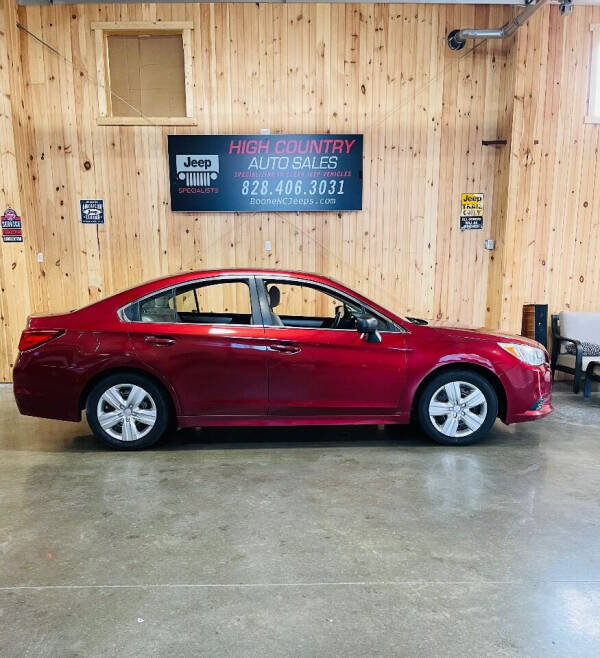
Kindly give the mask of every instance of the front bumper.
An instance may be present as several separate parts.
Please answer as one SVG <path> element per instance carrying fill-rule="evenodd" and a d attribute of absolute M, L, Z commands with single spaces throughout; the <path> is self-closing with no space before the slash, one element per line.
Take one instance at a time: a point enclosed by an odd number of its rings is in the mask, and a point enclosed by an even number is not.
<path fill-rule="evenodd" d="M 544 417 L 548 415 L 553 411 L 553 407 L 549 399 L 548 402 L 544 403 L 539 409 L 535 410 L 528 410 L 521 413 L 515 414 L 510 422 L 514 423 L 517 422 L 524 422 L 537 420 Z"/>
<path fill-rule="evenodd" d="M 533 421 L 545 417 L 553 411 L 552 400 L 552 374 L 549 364 L 537 367 L 530 366 L 515 368 L 510 374 L 509 383 L 506 387 L 507 395 L 507 405 L 506 424 Z"/>

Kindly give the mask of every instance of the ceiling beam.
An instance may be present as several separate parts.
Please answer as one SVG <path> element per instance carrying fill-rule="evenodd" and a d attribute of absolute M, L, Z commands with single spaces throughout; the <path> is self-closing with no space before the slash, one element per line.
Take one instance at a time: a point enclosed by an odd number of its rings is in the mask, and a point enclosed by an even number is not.
<path fill-rule="evenodd" d="M 476 0 L 469 2 L 462 0 L 386 0 L 386 4 L 460 4 L 464 5 L 473 4 L 506 5 L 523 5 L 528 4 L 523 0 L 485 0 L 485 2 L 476 2 Z M 99 0 L 80 0 L 77 2 L 70 0 L 18 0 L 18 5 L 53 5 L 97 4 Z M 268 3 L 277 4 L 285 3 L 289 4 L 305 2 L 308 3 L 343 3 L 349 0 L 261 0 L 262 5 Z M 187 3 L 198 3 L 198 0 L 154 0 L 144 0 L 144 2 L 149 2 L 167 4 L 172 4 L 180 2 Z M 102 0 L 101 4 L 124 4 L 133 3 L 137 0 Z M 219 3 L 221 2 L 246 3 L 252 2 L 254 4 L 257 0 L 212 0 L 212 2 Z M 380 2 L 380 0 L 362 0 L 368 3 L 373 3 Z M 597 4 L 600 4 L 600 0 L 597 0 Z M 589 4 L 584 2 L 578 4 Z"/>
<path fill-rule="evenodd" d="M 442 4 L 465 5 L 481 4 L 492 5 L 512 5 L 523 6 L 529 4 L 524 0 L 487 0 L 483 2 L 458 0 L 387 0 L 385 4 Z M 80 0 L 76 2 L 69 0 L 18 0 L 18 5 L 57 5 L 98 4 L 98 0 Z M 260 0 L 264 4 L 270 3 L 275 4 L 286 3 L 290 4 L 303 2 L 308 3 L 343 3 L 349 0 Z M 142 0 L 146 2 L 168 4 L 172 4 L 180 2 L 187 3 L 198 3 L 198 0 L 154 0 Z M 600 5 L 600 0 L 574 0 L 574 5 Z M 137 0 L 102 0 L 101 4 L 120 4 L 135 3 Z M 235 3 L 246 2 L 256 3 L 256 0 L 212 0 L 212 2 L 231 2 Z M 368 3 L 376 3 L 381 0 L 361 0 Z M 552 4 L 558 4 L 558 0 L 551 0 Z"/>

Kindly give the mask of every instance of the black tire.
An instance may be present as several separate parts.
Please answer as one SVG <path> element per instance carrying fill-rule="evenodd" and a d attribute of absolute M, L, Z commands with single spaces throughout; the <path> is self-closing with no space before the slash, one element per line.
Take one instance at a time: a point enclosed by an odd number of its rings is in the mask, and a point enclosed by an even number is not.
<path fill-rule="evenodd" d="M 426 385 L 417 402 L 417 410 L 420 427 L 433 440 L 444 445 L 470 445 L 482 439 L 489 431 L 495 422 L 498 412 L 498 400 L 497 395 L 493 387 L 485 377 L 474 371 L 457 368 L 445 371 L 436 376 Z M 475 407 L 473 414 L 483 421 L 477 429 L 473 430 L 464 423 L 464 409 L 446 415 L 434 416 L 434 422 L 430 416 L 429 409 L 434 397 L 438 400 L 445 395 L 439 391 L 444 385 L 463 381 L 467 386 L 461 385 L 459 391 L 469 392 L 469 385 L 479 390 L 485 399 L 485 403 Z M 470 431 L 470 433 L 457 436 L 448 435 L 440 431 L 441 427 L 449 417 L 458 418 L 457 433 Z M 449 397 L 447 401 L 443 401 L 439 404 L 452 405 Z"/>
<path fill-rule="evenodd" d="M 86 410 L 87 420 L 94 435 L 102 439 L 104 443 L 112 448 L 122 450 L 137 450 L 149 447 L 154 444 L 164 436 L 169 427 L 171 418 L 170 406 L 162 389 L 149 377 L 136 373 L 123 372 L 107 376 L 98 382 L 89 393 L 86 403 Z M 147 432 L 148 424 L 139 423 L 133 418 L 128 418 L 128 423 L 133 421 L 134 426 L 133 435 L 138 432 L 142 435 L 140 439 L 122 440 L 110 435 L 109 431 L 123 436 L 128 433 L 123 429 L 123 421 L 107 431 L 101 426 L 98 416 L 98 408 L 101 397 L 114 386 L 121 387 L 126 396 L 129 389 L 129 396 L 133 390 L 126 385 L 140 387 L 147 394 L 143 399 L 141 404 L 147 406 L 140 411 L 147 411 L 155 415 L 155 422 Z M 102 402 L 108 412 L 115 406 Z M 129 436 L 133 434 L 130 429 Z M 128 397 L 123 400 L 128 402 Z"/>

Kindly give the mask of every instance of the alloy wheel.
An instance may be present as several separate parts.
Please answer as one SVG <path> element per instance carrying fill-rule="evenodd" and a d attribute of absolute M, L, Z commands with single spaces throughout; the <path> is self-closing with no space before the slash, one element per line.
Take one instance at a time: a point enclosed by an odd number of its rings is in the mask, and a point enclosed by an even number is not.
<path fill-rule="evenodd" d="M 139 440 L 146 436 L 153 428 L 157 419 L 157 411 L 155 402 L 150 394 L 143 387 L 129 383 L 120 383 L 109 388 L 100 395 L 97 407 L 97 420 L 101 427 L 108 435 L 117 440 L 126 442 Z"/>
<path fill-rule="evenodd" d="M 431 398 L 428 409 L 429 417 L 435 428 L 443 435 L 456 438 L 468 436 L 478 430 L 486 420 L 487 414 L 487 403 L 484 394 L 478 387 L 471 383 L 463 381 L 452 381 L 438 388 Z"/>

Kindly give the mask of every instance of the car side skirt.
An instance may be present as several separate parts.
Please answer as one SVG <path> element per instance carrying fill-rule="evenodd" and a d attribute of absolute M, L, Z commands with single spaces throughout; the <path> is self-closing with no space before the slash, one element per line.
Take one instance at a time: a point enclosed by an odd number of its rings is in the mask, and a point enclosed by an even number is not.
<path fill-rule="evenodd" d="M 253 416 L 235 415 L 191 416 L 178 416 L 178 427 L 229 426 L 293 426 L 334 425 L 368 425 L 391 424 L 407 424 L 410 420 L 410 415 L 405 413 L 390 415 L 360 415 L 318 416 Z"/>

